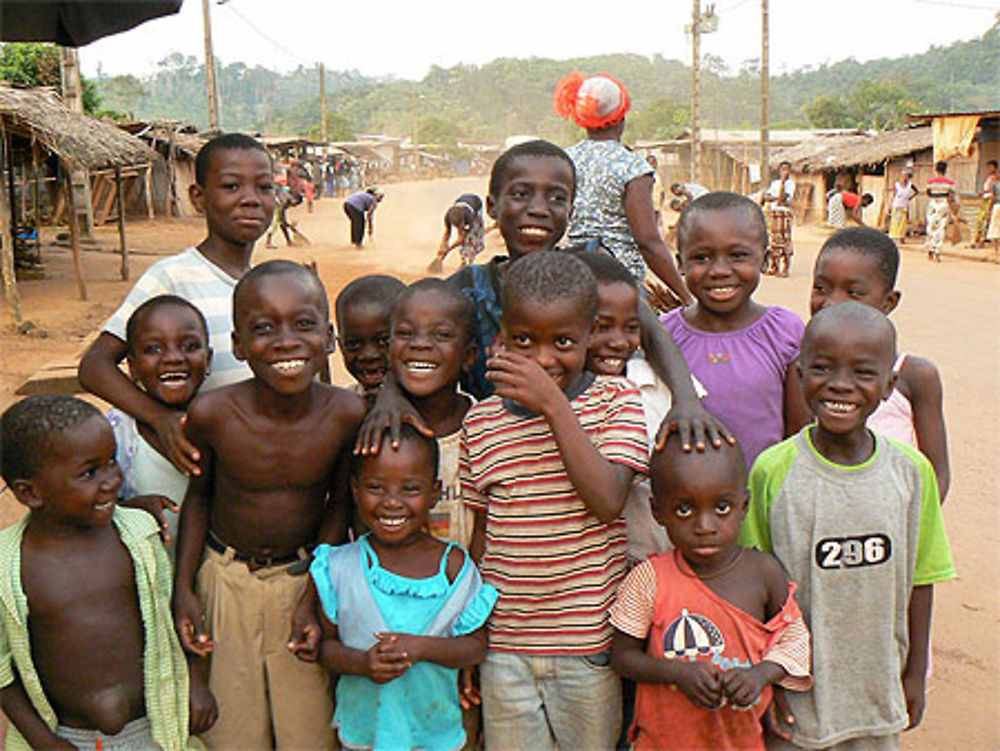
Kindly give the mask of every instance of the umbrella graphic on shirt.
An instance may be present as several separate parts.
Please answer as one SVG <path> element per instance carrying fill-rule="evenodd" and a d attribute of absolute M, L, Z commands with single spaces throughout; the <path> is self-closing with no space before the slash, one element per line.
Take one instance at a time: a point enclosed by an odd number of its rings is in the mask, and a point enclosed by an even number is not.
<path fill-rule="evenodd" d="M 667 629 L 664 636 L 664 656 L 669 659 L 685 657 L 691 658 L 713 654 L 719 654 L 725 649 L 725 640 L 719 628 L 707 617 L 682 609 L 681 614 Z"/>

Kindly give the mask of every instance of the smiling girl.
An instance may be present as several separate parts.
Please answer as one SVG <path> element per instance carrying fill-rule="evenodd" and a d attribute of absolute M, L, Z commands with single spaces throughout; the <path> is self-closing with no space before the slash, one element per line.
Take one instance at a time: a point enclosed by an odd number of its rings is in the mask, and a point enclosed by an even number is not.
<path fill-rule="evenodd" d="M 665 314 L 661 321 L 673 337 L 695 377 L 703 384 L 709 394 L 703 400 L 704 407 L 727 426 L 744 450 L 748 468 L 761 451 L 795 432 L 809 421 L 793 367 L 804 325 L 798 316 L 785 308 L 761 306 L 751 298 L 759 283 L 767 238 L 766 225 L 761 209 L 751 200 L 733 193 L 715 192 L 696 199 L 683 213 L 678 226 L 678 245 L 687 286 L 696 301 L 694 305 Z"/>

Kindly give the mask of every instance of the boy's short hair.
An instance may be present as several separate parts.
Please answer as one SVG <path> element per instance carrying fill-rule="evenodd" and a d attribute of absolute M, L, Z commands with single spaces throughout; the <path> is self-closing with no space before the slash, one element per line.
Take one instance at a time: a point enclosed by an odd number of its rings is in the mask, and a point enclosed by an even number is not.
<path fill-rule="evenodd" d="M 677 236 L 678 252 L 683 253 L 691 223 L 700 211 L 723 211 L 743 209 L 758 226 L 762 243 L 766 243 L 767 235 L 767 224 L 762 210 L 758 203 L 743 195 L 726 191 L 715 191 L 703 195 L 692 201 L 683 211 L 677 226 Z"/>
<path fill-rule="evenodd" d="M 239 319 L 245 294 L 245 290 L 259 279 L 271 276 L 290 275 L 310 280 L 320 294 L 323 310 L 328 314 L 329 306 L 325 288 L 318 276 L 308 268 L 299 263 L 283 259 L 273 259 L 255 266 L 238 281 L 233 292 L 233 307 L 232 312 L 234 327 Z"/>
<path fill-rule="evenodd" d="M 54 434 L 64 432 L 74 428 L 92 417 L 102 417 L 101 412 L 93 405 L 75 397 L 55 394 L 41 394 L 29 397 L 15 404 L 5 411 L 0 419 L 0 473 L 8 486 L 17 480 L 28 480 L 35 476 L 42 466 Z"/>
<path fill-rule="evenodd" d="M 346 285 L 338 295 L 335 301 L 335 312 L 338 329 L 342 326 L 342 322 L 346 309 L 357 303 L 373 303 L 384 306 L 387 311 L 391 311 L 401 293 L 406 289 L 406 285 L 397 278 L 382 274 L 373 274 L 356 278 Z"/>
<path fill-rule="evenodd" d="M 895 288 L 900 260 L 899 250 L 894 241 L 884 233 L 871 227 L 852 227 L 838 230 L 825 241 L 817 256 L 817 262 L 826 253 L 841 250 L 848 250 L 869 257 L 875 262 L 877 270 L 887 289 L 891 291 Z"/>
<path fill-rule="evenodd" d="M 564 160 L 567 164 L 573 177 L 573 190 L 575 194 L 576 178 L 576 171 L 574 163 L 567 153 L 560 147 L 550 142 L 541 139 L 537 139 L 518 144 L 510 148 L 501 154 L 494 163 L 491 172 L 489 183 L 489 194 L 495 198 L 499 195 L 502 183 L 512 162 L 519 157 L 551 157 Z"/>
<path fill-rule="evenodd" d="M 986 162 L 987 167 L 991 165 L 995 167 L 1000 168 L 1000 162 L 997 162 L 999 161 L 995 159 L 991 159 Z"/>
<path fill-rule="evenodd" d="M 573 257 L 583 262 L 592 272 L 598 284 L 624 283 L 638 290 L 639 286 L 634 276 L 625 266 L 607 251 L 603 250 L 583 250 L 572 253 Z M 568 248 L 563 252 L 570 252 L 572 248 Z"/>
<path fill-rule="evenodd" d="M 944 160 L 940 160 L 935 163 L 935 171 L 938 173 L 943 175 L 946 174 L 948 167 L 948 162 Z"/>
<path fill-rule="evenodd" d="M 225 133 L 213 138 L 203 145 L 198 152 L 195 159 L 195 181 L 197 185 L 204 186 L 213 155 L 217 150 L 230 150 L 261 151 L 271 160 L 270 152 L 258 141 L 250 136 L 240 133 Z"/>
<path fill-rule="evenodd" d="M 137 335 L 137 330 L 144 317 L 161 307 L 173 306 L 187 308 L 195 314 L 205 335 L 206 342 L 208 341 L 209 335 L 207 322 L 202 312 L 187 299 L 173 294 L 163 294 L 152 297 L 141 304 L 131 313 L 126 325 L 126 342 L 127 350 L 130 354 L 134 353 L 135 340 Z"/>
<path fill-rule="evenodd" d="M 440 458 L 440 451 L 438 442 L 436 438 L 427 436 L 408 423 L 403 423 L 400 428 L 399 439 L 400 445 L 406 442 L 414 442 L 424 445 L 431 455 L 429 465 L 435 481 L 438 477 L 438 470 Z M 350 465 L 350 477 L 357 477 L 364 462 L 374 460 L 382 453 L 394 450 L 391 446 L 389 431 L 384 431 L 380 439 L 380 454 L 351 454 Z"/>
<path fill-rule="evenodd" d="M 792 165 L 791 161 L 787 160 L 783 160 L 779 163 L 779 169 L 781 168 L 780 167 L 787 166 L 791 169 Z"/>
<path fill-rule="evenodd" d="M 876 308 L 851 300 L 822 309 L 815 314 L 806 325 L 801 344 L 801 351 L 804 357 L 809 353 L 817 330 L 833 326 L 841 330 L 859 331 L 887 337 L 889 346 L 888 361 L 890 365 L 896 358 L 896 346 L 897 340 L 895 327 L 885 314 Z"/>
<path fill-rule="evenodd" d="M 748 473 L 744 454 L 739 444 L 724 442 L 714 452 L 697 453 L 685 450 L 678 431 L 670 431 L 664 443 L 664 448 L 651 454 L 649 465 L 649 475 L 653 488 L 658 490 L 663 480 L 663 475 L 667 473 L 681 461 L 691 457 L 701 458 L 710 457 L 728 459 L 740 484 L 746 484 Z"/>
<path fill-rule="evenodd" d="M 432 294 L 443 303 L 454 306 L 456 319 L 463 333 L 463 344 L 467 344 L 472 340 L 475 315 L 475 308 L 472 302 L 463 294 L 458 286 L 440 278 L 428 277 L 417 281 L 404 288 L 397 297 L 393 309 L 392 322 L 394 326 L 396 315 L 402 304 L 416 293 L 425 291 Z"/>
<path fill-rule="evenodd" d="M 579 304 L 591 320 L 596 313 L 597 283 L 594 275 L 586 265 L 569 253 L 558 251 L 530 253 L 513 262 L 508 268 L 501 291 L 502 310 L 506 311 L 525 301 L 533 301 L 547 304 L 559 300 L 570 300 Z"/>

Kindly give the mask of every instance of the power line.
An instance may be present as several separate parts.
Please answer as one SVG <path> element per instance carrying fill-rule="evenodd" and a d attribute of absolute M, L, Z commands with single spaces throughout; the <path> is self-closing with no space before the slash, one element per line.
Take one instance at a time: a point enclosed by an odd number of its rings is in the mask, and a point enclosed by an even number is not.
<path fill-rule="evenodd" d="M 717 15 L 720 14 L 725 14 L 734 11 L 739 8 L 747 4 L 751 0 L 741 0 L 732 5 L 722 8 L 720 8 L 715 11 Z"/>
<path fill-rule="evenodd" d="M 1000 12 L 1000 4 L 990 6 L 958 2 L 949 2 L 946 0 L 913 0 L 913 2 L 924 4 L 964 9 L 981 10 Z"/>
<path fill-rule="evenodd" d="M 272 38 L 241 13 L 236 8 L 231 2 L 221 3 L 226 7 L 259 36 L 287 55 L 293 58 L 305 66 L 312 67 L 316 62 L 304 59 L 299 55 Z"/>

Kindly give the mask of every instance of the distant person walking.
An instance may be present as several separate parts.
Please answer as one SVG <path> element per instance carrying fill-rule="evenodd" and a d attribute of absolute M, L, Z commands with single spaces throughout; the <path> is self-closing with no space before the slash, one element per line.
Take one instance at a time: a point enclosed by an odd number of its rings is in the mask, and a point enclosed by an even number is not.
<path fill-rule="evenodd" d="M 973 247 L 982 247 L 986 245 L 991 225 L 995 225 L 995 234 L 1000 235 L 1000 167 L 997 160 L 990 159 L 987 163 L 987 175 L 984 180 L 982 190 L 979 194 L 981 202 L 973 243 Z"/>
<path fill-rule="evenodd" d="M 912 181 L 912 172 L 907 168 L 902 171 L 900 180 L 895 183 L 890 224 L 889 235 L 896 243 L 900 245 L 905 243 L 908 225 L 910 204 L 919 191 Z"/>
<path fill-rule="evenodd" d="M 570 118 L 587 132 L 587 138 L 567 149 L 576 169 L 577 185 L 568 235 L 571 244 L 596 241 L 626 266 L 640 284 L 645 281 L 647 266 L 685 303 L 692 301 L 657 226 L 652 199 L 654 167 L 622 144 L 621 139 L 630 102 L 628 91 L 622 82 L 606 73 L 587 78 L 575 71 L 560 80 L 554 92 L 554 108 L 559 117 Z"/>
<path fill-rule="evenodd" d="M 351 223 L 351 242 L 354 247 L 359 249 L 363 247 L 366 224 L 369 237 L 373 236 L 374 232 L 373 215 L 378 205 L 385 196 L 378 188 L 370 188 L 366 190 L 353 193 L 344 201 L 343 208 Z"/>
<path fill-rule="evenodd" d="M 927 182 L 928 203 L 926 211 L 926 240 L 925 245 L 928 255 L 928 260 L 940 262 L 946 230 L 950 219 L 957 220 L 958 214 L 958 206 L 955 182 L 946 176 L 948 167 L 947 162 L 942 160 L 935 164 L 936 175 Z"/>

